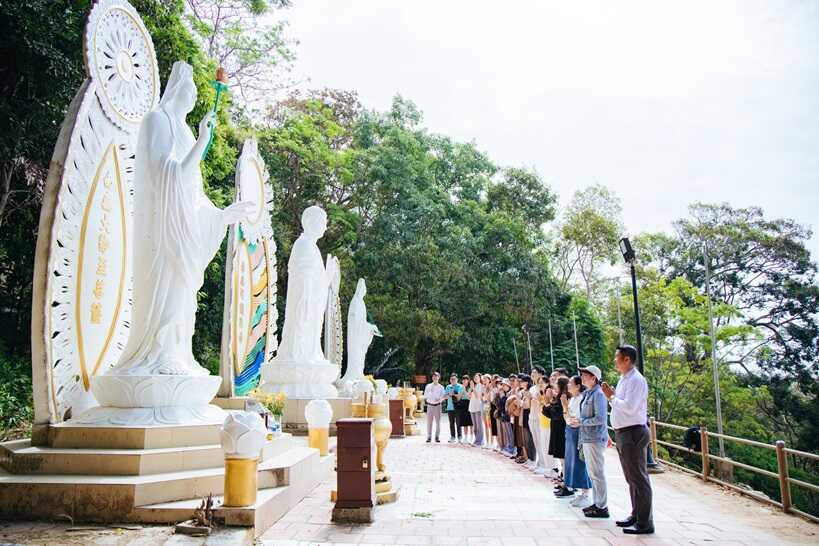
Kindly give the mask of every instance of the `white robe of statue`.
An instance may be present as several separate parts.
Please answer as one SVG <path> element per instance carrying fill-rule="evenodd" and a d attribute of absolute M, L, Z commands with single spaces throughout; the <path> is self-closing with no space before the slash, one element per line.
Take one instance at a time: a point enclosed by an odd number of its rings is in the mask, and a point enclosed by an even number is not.
<path fill-rule="evenodd" d="M 327 226 L 327 215 L 319 206 L 311 206 L 302 213 L 303 232 L 297 239 L 292 248 L 288 263 L 288 279 L 285 318 L 281 340 L 276 357 L 276 361 L 295 362 L 302 364 L 322 364 L 327 362 L 321 346 L 322 329 L 327 302 L 329 283 L 330 281 L 316 241 L 323 236 Z"/>
<path fill-rule="evenodd" d="M 348 311 L 347 333 L 348 337 L 347 346 L 347 369 L 340 383 L 344 384 L 364 379 L 365 356 L 374 336 L 382 336 L 377 326 L 369 322 L 364 298 L 366 294 L 366 288 L 365 279 L 359 278 L 357 288 L 353 298 L 350 303 Z"/>
<path fill-rule="evenodd" d="M 327 214 L 319 206 L 310 206 L 303 212 L 301 220 L 304 231 L 294 242 L 288 262 L 288 277 L 283 330 L 276 357 L 262 369 L 262 390 L 269 393 L 284 392 L 289 398 L 302 399 L 335 398 L 338 394 L 333 382 L 338 378 L 340 366 L 327 360 L 321 346 L 323 325 L 328 298 L 330 280 L 317 244 L 327 228 Z"/>
<path fill-rule="evenodd" d="M 134 209 L 134 265 L 133 312 L 128 343 L 118 363 L 109 373 L 116 375 L 208 375 L 208 371 L 200 366 L 193 357 L 192 347 L 198 291 L 203 283 L 205 269 L 217 252 L 226 232 L 226 226 L 247 216 L 253 209 L 253 203 L 235 203 L 221 211 L 205 196 L 199 163 L 216 115 L 210 111 L 200 122 L 197 140 L 184 120 L 195 104 L 197 94 L 190 65 L 181 61 L 174 64 L 158 108 L 147 115 L 140 128 L 137 151 Z"/>

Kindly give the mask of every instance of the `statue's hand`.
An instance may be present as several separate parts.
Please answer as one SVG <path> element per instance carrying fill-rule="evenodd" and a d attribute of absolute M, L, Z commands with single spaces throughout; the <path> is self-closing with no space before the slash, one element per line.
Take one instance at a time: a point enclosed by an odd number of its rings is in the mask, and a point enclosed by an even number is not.
<path fill-rule="evenodd" d="M 247 218 L 255 209 L 255 203 L 248 201 L 240 201 L 232 204 L 222 210 L 222 215 L 223 221 L 227 224 L 233 224 Z"/>
<path fill-rule="evenodd" d="M 210 137 L 210 128 L 215 125 L 216 121 L 216 115 L 215 111 L 209 110 L 201 120 L 199 124 L 199 128 L 198 139 L 200 140 L 204 139 L 205 143 Z"/>

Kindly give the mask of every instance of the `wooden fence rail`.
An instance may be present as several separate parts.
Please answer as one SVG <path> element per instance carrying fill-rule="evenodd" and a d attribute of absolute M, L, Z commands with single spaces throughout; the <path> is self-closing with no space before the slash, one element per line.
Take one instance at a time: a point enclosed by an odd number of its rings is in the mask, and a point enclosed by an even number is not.
<path fill-rule="evenodd" d="M 709 432 L 704 425 L 700 426 L 700 436 L 701 446 L 700 453 L 702 469 L 700 473 L 667 460 L 660 459 L 658 455 L 658 445 L 673 449 L 691 453 L 691 449 L 674 443 L 658 439 L 657 427 L 681 431 L 686 431 L 686 427 L 658 421 L 651 417 L 650 421 L 651 447 L 654 458 L 672 467 L 701 477 L 703 481 L 715 483 L 731 489 L 741 494 L 778 507 L 787 513 L 796 513 L 819 524 L 819 517 L 802 511 L 792 505 L 791 486 L 796 486 L 819 493 L 819 485 L 802 481 L 789 476 L 788 456 L 799 457 L 819 462 L 819 455 L 787 448 L 784 441 L 777 441 L 774 445 L 743 438 Z M 709 453 L 709 438 L 716 438 L 770 450 L 776 452 L 778 471 L 774 472 Z M 729 482 L 711 476 L 712 461 L 726 464 L 778 480 L 779 484 L 781 501 L 777 501 Z"/>

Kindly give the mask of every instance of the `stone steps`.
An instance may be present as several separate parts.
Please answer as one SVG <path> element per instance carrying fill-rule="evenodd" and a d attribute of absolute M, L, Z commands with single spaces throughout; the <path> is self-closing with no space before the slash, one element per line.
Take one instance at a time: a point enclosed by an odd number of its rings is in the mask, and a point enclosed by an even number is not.
<path fill-rule="evenodd" d="M 0 472 L 0 518 L 51 518 L 59 514 L 71 515 L 75 521 L 127 521 L 134 507 L 169 502 L 203 498 L 209 494 L 218 495 L 223 494 L 224 480 L 224 467 L 134 476 L 115 476 L 50 474 L 34 474 L 18 475 Z M 312 480 L 315 466 L 319 464 L 321 458 L 316 450 L 305 447 L 295 447 L 258 464 L 258 489 L 267 489 L 290 485 L 293 480 Z"/>
<path fill-rule="evenodd" d="M 229 526 L 254 526 L 254 535 L 258 537 L 297 504 L 332 471 L 334 460 L 334 456 L 325 456 L 309 469 L 304 468 L 300 469 L 292 468 L 287 484 L 273 488 L 259 489 L 256 504 L 246 507 L 227 507 L 221 506 L 223 499 L 221 495 L 213 497 L 214 503 L 214 516 L 219 524 Z M 137 506 L 129 515 L 128 522 L 174 523 L 191 519 L 203 499 L 196 498 L 186 500 Z"/>
<path fill-rule="evenodd" d="M 120 476 L 157 474 L 222 467 L 224 457 L 220 444 L 215 444 L 168 448 L 138 449 L 78 449 L 32 446 L 28 439 L 0 444 L 0 466 L 12 474 L 38 474 Z M 293 446 L 292 436 L 285 434 L 267 442 L 262 453 L 263 461 L 284 453 Z"/>
<path fill-rule="evenodd" d="M 44 444 L 54 448 L 83 449 L 155 449 L 211 445 L 220 444 L 220 425 L 167 426 L 104 427 L 77 425 L 67 422 L 47 427 L 45 442 L 35 442 L 35 444 Z"/>

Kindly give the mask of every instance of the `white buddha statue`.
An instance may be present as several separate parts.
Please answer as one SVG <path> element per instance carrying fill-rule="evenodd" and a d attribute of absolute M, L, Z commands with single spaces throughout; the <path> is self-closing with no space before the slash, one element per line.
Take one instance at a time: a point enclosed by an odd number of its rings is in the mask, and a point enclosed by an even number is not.
<path fill-rule="evenodd" d="M 297 239 L 292 248 L 288 263 L 288 281 L 284 324 L 277 354 L 270 364 L 263 368 L 263 389 L 269 392 L 285 392 L 290 398 L 324 398 L 337 396 L 337 392 L 332 383 L 338 377 L 339 367 L 326 359 L 321 346 L 322 332 L 330 280 L 316 242 L 323 236 L 327 226 L 327 215 L 318 205 L 306 208 L 302 215 L 303 232 Z"/>

